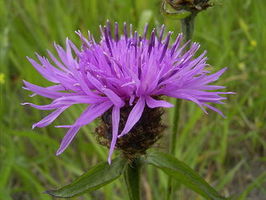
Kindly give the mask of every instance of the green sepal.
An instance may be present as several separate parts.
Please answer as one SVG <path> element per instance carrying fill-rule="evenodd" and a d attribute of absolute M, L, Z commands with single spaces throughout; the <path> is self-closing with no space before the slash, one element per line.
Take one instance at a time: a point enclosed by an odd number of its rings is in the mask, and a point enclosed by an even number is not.
<path fill-rule="evenodd" d="M 194 191 L 207 199 L 212 200 L 226 200 L 227 198 L 222 197 L 217 191 L 206 182 L 203 178 L 199 176 L 197 172 L 196 172 L 187 165 L 184 163 L 180 161 L 173 156 L 172 155 L 160 152 L 154 152 L 147 155 L 146 162 L 160 169 L 177 181 L 182 184 L 191 189 Z"/>
<path fill-rule="evenodd" d="M 112 161 L 111 165 L 110 166 L 107 162 L 103 162 L 94 166 L 70 184 L 56 190 L 49 190 L 44 193 L 46 193 L 55 197 L 62 198 L 66 198 L 80 195 L 86 192 L 89 192 L 94 191 L 98 189 L 120 177 L 124 170 L 127 163 L 127 161 L 121 158 L 117 158 Z"/>
<path fill-rule="evenodd" d="M 169 17 L 175 19 L 183 19 L 189 16 L 190 14 L 191 16 L 191 12 L 186 10 L 181 9 L 179 10 L 174 9 L 171 5 L 165 2 L 162 3 L 161 11 L 164 16 Z"/>

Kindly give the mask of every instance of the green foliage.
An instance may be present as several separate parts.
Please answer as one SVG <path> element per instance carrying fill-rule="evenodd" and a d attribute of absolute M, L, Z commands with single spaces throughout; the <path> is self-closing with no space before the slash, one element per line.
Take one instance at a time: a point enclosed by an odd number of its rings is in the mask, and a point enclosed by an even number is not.
<path fill-rule="evenodd" d="M 78 177 L 78 179 L 63 187 L 59 189 L 55 190 L 50 190 L 46 191 L 46 193 L 59 198 L 66 198 L 81 195 L 82 193 L 94 191 L 113 181 L 119 177 L 123 172 L 127 162 L 126 160 L 119 158 L 115 158 L 117 159 L 113 160 L 111 165 L 110 165 L 106 162 L 101 163 L 94 166 L 81 176 Z"/>
<path fill-rule="evenodd" d="M 42 193 L 49 188 L 54 188 L 61 184 L 66 184 L 98 162 L 107 160 L 107 150 L 96 143 L 94 133 L 97 122 L 82 128 L 75 139 L 66 152 L 58 157 L 54 155 L 65 132 L 63 129 L 57 129 L 52 126 L 46 128 L 31 130 L 31 125 L 49 113 L 20 106 L 21 102 L 33 101 L 37 104 L 45 104 L 49 102 L 45 99 L 37 97 L 29 98 L 27 92 L 22 90 L 22 79 L 45 86 L 50 84 L 42 78 L 27 61 L 25 56 L 34 57 L 34 51 L 46 56 L 45 48 L 53 51 L 53 41 L 63 45 L 67 36 L 79 45 L 78 36 L 73 32 L 79 29 L 85 34 L 89 29 L 99 39 L 98 24 L 103 24 L 107 19 L 121 23 L 126 21 L 134 24 L 135 29 L 140 30 L 146 22 L 150 22 L 150 28 L 165 22 L 167 29 L 173 31 L 176 35 L 180 30 L 180 24 L 174 19 L 166 19 L 160 13 L 160 0 L 77 0 L 73 1 L 61 0 L 0 0 L 0 74 L 5 75 L 0 81 L 0 198 L 7 199 L 45 199 L 52 200 L 50 196 Z M 264 1 L 246 0 L 225 0 L 217 2 L 215 6 L 199 14 L 196 19 L 193 40 L 201 43 L 202 49 L 208 50 L 209 63 L 215 71 L 227 65 L 229 69 L 222 77 L 220 81 L 222 85 L 226 85 L 228 91 L 236 91 L 236 95 L 230 96 L 225 105 L 218 106 L 228 118 L 224 119 L 210 111 L 209 115 L 205 115 L 198 107 L 189 102 L 185 102 L 181 107 L 181 113 L 175 156 L 197 171 L 223 195 L 233 194 L 240 195 L 242 200 L 250 198 L 261 200 L 265 195 L 265 173 L 265 166 L 265 148 L 266 116 L 266 71 L 265 60 L 266 28 L 265 24 L 266 14 L 266 6 Z M 159 200 L 164 199 L 167 186 L 167 175 L 149 166 L 144 172 L 142 179 L 144 194 L 147 199 Z M 88 194 L 84 194 L 83 199 L 89 199 L 124 200 L 127 196 L 125 184 L 120 179 L 99 190 Z M 76 106 L 54 123 L 59 124 L 71 124 L 81 112 L 82 106 Z M 176 182 L 174 198 L 183 200 L 202 199 L 195 194 L 190 193 Z M 167 133 L 159 145 L 160 150 L 167 151 L 169 142 Z M 166 123 L 172 120 L 173 110 L 169 109 L 166 115 Z"/>
<path fill-rule="evenodd" d="M 201 177 L 192 169 L 184 163 L 180 161 L 173 156 L 172 155 L 160 152 L 152 153 L 147 155 L 147 163 L 153 165 L 158 168 L 165 172 L 168 176 L 170 176 L 175 179 L 181 184 L 183 184 L 187 187 L 198 193 L 207 199 L 214 200 L 226 200 L 220 195 L 219 195 L 217 191 L 213 188 Z"/>

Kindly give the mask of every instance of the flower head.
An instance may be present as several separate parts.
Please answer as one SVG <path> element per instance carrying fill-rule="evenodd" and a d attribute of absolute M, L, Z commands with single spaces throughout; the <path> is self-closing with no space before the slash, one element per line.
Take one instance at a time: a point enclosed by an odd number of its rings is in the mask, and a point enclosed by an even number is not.
<path fill-rule="evenodd" d="M 106 26 L 100 28 L 102 36 L 101 41 L 97 44 L 91 34 L 86 38 L 81 33 L 77 32 L 83 44 L 79 50 L 70 40 L 66 39 L 66 50 L 58 45 L 54 45 L 60 60 L 48 51 L 52 64 L 47 58 L 37 55 L 39 63 L 28 57 L 28 59 L 38 72 L 46 79 L 55 84 L 48 87 L 43 87 L 24 81 L 25 88 L 41 96 L 49 98 L 53 101 L 47 105 L 37 105 L 30 103 L 24 103 L 41 110 L 55 110 L 46 117 L 32 126 L 34 127 L 44 127 L 50 124 L 63 112 L 74 104 L 84 104 L 89 105 L 72 125 L 57 126 L 69 129 L 64 137 L 58 150 L 57 155 L 61 154 L 69 145 L 81 127 L 88 124 L 105 113 L 109 112 L 111 117 L 111 127 L 109 161 L 118 139 L 128 134 L 141 118 L 145 109 L 151 110 L 157 108 L 164 107 L 168 108 L 174 106 L 161 98 L 165 96 L 192 101 L 202 108 L 205 113 L 205 106 L 223 115 L 220 111 L 207 103 L 221 104 L 226 98 L 219 94 L 230 94 L 230 92 L 219 92 L 211 90 L 223 89 L 223 86 L 209 85 L 222 75 L 226 68 L 212 74 L 206 68 L 206 52 L 195 58 L 195 54 L 201 45 L 193 43 L 190 49 L 184 52 L 188 43 L 181 45 L 183 35 L 179 34 L 171 46 L 170 43 L 171 31 L 164 37 L 164 26 L 161 27 L 158 36 L 154 28 L 149 38 L 146 36 L 147 30 L 147 25 L 142 36 L 132 31 L 131 24 L 129 30 L 125 23 L 122 36 L 119 32 L 118 24 L 114 23 L 114 32 L 112 36 L 111 26 L 108 21 Z M 120 116 L 127 107 L 128 113 L 121 129 Z M 159 116 L 157 113 L 152 115 Z"/>

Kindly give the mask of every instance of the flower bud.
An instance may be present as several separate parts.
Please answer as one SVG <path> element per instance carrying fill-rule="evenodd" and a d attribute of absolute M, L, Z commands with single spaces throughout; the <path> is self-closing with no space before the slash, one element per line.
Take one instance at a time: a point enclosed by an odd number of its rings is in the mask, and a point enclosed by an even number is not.
<path fill-rule="evenodd" d="M 164 0 L 169 4 L 176 10 L 186 10 L 192 12 L 199 12 L 206 9 L 212 5 L 209 2 L 209 0 Z"/>

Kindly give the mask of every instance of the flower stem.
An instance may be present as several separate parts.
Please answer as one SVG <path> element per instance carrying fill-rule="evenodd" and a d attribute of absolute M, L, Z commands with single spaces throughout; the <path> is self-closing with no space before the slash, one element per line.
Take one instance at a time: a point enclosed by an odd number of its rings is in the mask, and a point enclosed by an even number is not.
<path fill-rule="evenodd" d="M 134 161 L 129 163 L 126 168 L 124 173 L 124 177 L 126 184 L 130 200 L 140 200 L 140 181 L 141 163 L 140 158 L 136 158 Z"/>
<path fill-rule="evenodd" d="M 193 12 L 195 13 L 193 13 L 187 17 L 181 20 L 181 28 L 184 35 L 184 38 L 185 42 L 191 40 L 192 38 L 194 27 L 194 20 L 197 14 L 197 13 Z M 188 49 L 190 46 L 189 44 Z"/>
<path fill-rule="evenodd" d="M 173 121 L 172 126 L 172 131 L 170 143 L 170 150 L 169 148 L 170 154 L 175 155 L 176 148 L 176 144 L 179 121 L 180 115 L 181 101 L 180 99 L 176 99 L 175 106 Z M 194 20 L 197 13 L 192 13 L 192 14 L 185 18 L 181 20 L 181 28 L 184 35 L 184 42 L 191 40 L 193 32 L 194 26 Z M 168 185 L 166 193 L 166 200 L 170 200 L 175 198 L 173 198 L 174 190 L 174 183 L 171 177 L 169 177 L 168 180 Z M 192 43 L 188 44 L 187 49 L 190 48 L 191 44 Z"/>

